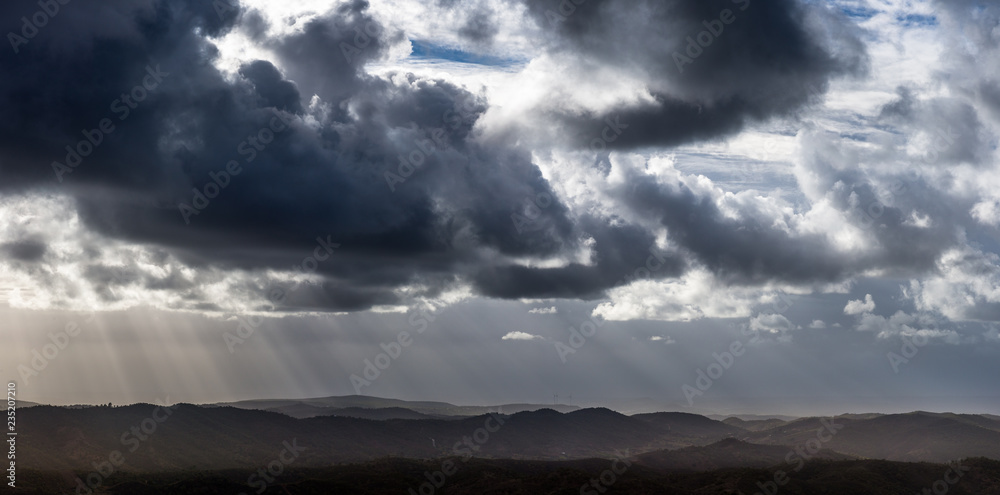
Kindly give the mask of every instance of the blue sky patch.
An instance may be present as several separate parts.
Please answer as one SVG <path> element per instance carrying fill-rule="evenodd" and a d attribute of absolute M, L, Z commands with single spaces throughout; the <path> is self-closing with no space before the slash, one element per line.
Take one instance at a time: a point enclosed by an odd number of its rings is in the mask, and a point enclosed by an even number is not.
<path fill-rule="evenodd" d="M 490 66 L 501 66 L 505 67 L 520 64 L 525 62 L 524 60 L 500 57 L 489 55 L 473 53 L 420 40 L 411 40 L 412 48 L 412 52 L 409 58 L 426 60 L 437 59 L 460 63 L 472 64 Z"/>
<path fill-rule="evenodd" d="M 938 26 L 938 21 L 935 16 L 912 14 L 905 15 L 897 16 L 897 22 L 905 26 Z"/>
<path fill-rule="evenodd" d="M 880 12 L 879 10 L 861 6 L 842 6 L 841 11 L 847 16 L 855 19 L 864 20 L 870 19 Z"/>

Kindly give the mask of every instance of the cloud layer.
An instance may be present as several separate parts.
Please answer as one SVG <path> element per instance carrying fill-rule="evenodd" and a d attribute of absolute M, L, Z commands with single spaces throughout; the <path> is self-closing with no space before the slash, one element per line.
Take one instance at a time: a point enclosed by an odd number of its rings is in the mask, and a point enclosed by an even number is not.
<path fill-rule="evenodd" d="M 644 2 L 525 0 L 477 3 L 468 13 L 445 0 L 423 6 L 460 23 L 455 41 L 487 54 L 496 52 L 498 40 L 515 40 L 529 63 L 509 80 L 534 86 L 516 106 L 496 88 L 485 91 L 449 78 L 390 67 L 414 36 L 364 0 L 342 2 L 283 26 L 261 9 L 182 0 L 108 1 L 99 9 L 65 7 L 27 42 L 0 52 L 0 61 L 19 75 L 0 79 L 2 185 L 12 212 L 37 195 L 53 197 L 80 226 L 73 251 L 57 244 L 60 237 L 25 223 L 11 223 L 0 244 L 12 271 L 37 293 L 56 286 L 25 274 L 58 272 L 55 265 L 73 264 L 77 279 L 45 300 L 66 307 L 121 303 L 121 288 L 173 309 L 336 312 L 395 306 L 452 293 L 507 299 L 605 299 L 596 312 L 608 318 L 685 319 L 746 316 L 776 292 L 835 292 L 862 276 L 913 278 L 909 294 L 928 310 L 943 310 L 964 270 L 945 254 L 965 249 L 969 239 L 993 244 L 999 198 L 971 181 L 973 171 L 992 171 L 996 155 L 994 75 L 975 66 L 995 56 L 994 10 L 960 2 L 939 6 L 943 65 L 973 78 L 934 77 L 938 90 L 916 82 L 891 87 L 894 95 L 852 116 L 839 113 L 828 102 L 874 79 L 872 58 L 884 56 L 869 31 L 880 18 L 859 18 L 847 10 L 813 2 L 742 0 Z M 795 192 L 772 194 L 752 188 L 740 190 L 682 167 L 675 150 L 718 143 L 745 130 L 781 125 L 798 150 L 789 169 Z M 989 291 L 972 288 L 977 308 L 949 309 L 954 317 L 983 317 L 995 303 Z M 257 50 L 227 71 L 220 48 L 236 38 Z M 4 19 L 19 19 L 32 5 L 16 1 L 1 7 Z M 167 269 L 153 277 L 137 259 L 160 260 Z M 116 255 L 116 243 L 144 253 L 130 258 Z M 236 287 L 247 296 L 237 305 L 224 294 Z M 864 130 L 853 136 L 835 129 L 851 122 Z M 6 30 L 21 32 L 17 21 L 7 21 Z M 306 278 L 292 291 L 279 286 Z M 209 291 L 205 273 L 220 285 Z"/>

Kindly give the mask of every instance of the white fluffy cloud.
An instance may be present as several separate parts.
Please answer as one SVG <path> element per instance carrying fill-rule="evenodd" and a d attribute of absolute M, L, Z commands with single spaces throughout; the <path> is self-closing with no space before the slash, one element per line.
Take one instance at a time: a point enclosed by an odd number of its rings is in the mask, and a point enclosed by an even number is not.
<path fill-rule="evenodd" d="M 643 280 L 610 291 L 610 301 L 600 304 L 592 313 L 607 320 L 625 320 L 640 319 L 670 321 L 688 321 L 706 318 L 733 318 L 750 316 L 754 306 L 768 300 L 768 293 L 763 293 L 757 288 L 725 287 L 706 271 L 696 270 L 687 273 L 678 280 L 656 281 Z"/>
<path fill-rule="evenodd" d="M 912 280 L 904 294 L 912 298 L 917 309 L 924 311 L 936 311 L 953 320 L 996 320 L 1000 315 L 1000 256 L 971 248 L 962 248 L 948 251 L 938 261 L 936 275 L 920 280 Z"/>
<path fill-rule="evenodd" d="M 750 329 L 756 332 L 764 332 L 772 334 L 777 334 L 795 330 L 796 328 L 788 318 L 779 314 L 760 314 L 750 319 Z"/>
<path fill-rule="evenodd" d="M 974 205 L 970 211 L 970 215 L 982 224 L 992 226 L 1000 226 L 1000 203 L 995 200 L 989 200 L 985 201 L 982 201 Z"/>
<path fill-rule="evenodd" d="M 543 337 L 520 331 L 513 331 L 504 335 L 501 339 L 504 340 L 519 340 L 524 341 L 541 339 Z"/>
<path fill-rule="evenodd" d="M 850 315 L 855 315 L 873 312 L 876 306 L 871 294 L 866 294 L 864 300 L 850 300 L 843 309 L 844 313 Z"/>
<path fill-rule="evenodd" d="M 545 307 L 533 308 L 529 310 L 529 314 L 558 314 L 558 309 L 554 306 L 549 307 Z"/>
<path fill-rule="evenodd" d="M 968 52 L 997 33 L 962 27 L 962 19 L 936 10 L 932 1 L 869 3 L 871 15 L 856 20 L 876 35 L 865 40 L 872 59 L 871 77 L 861 81 L 832 81 L 828 92 L 815 105 L 802 108 L 800 118 L 757 123 L 729 138 L 649 151 L 611 153 L 600 166 L 593 166 L 594 155 L 543 144 L 564 130 L 539 117 L 556 98 L 574 110 L 601 112 L 622 104 L 649 101 L 649 88 L 633 74 L 599 68 L 585 79 L 565 77 L 591 68 L 548 53 L 532 39 L 538 28 L 525 19 L 525 11 L 500 0 L 477 0 L 467 5 L 492 13 L 497 29 L 494 47 L 473 46 L 455 33 L 467 13 L 440 3 L 405 0 L 388 5 L 372 4 L 373 16 L 408 35 L 373 71 L 411 68 L 421 63 L 407 57 L 410 40 L 433 40 L 437 45 L 529 60 L 521 66 L 493 67 L 441 62 L 428 69 L 443 78 L 484 88 L 491 106 L 476 128 L 489 138 L 532 129 L 522 137 L 531 143 L 532 159 L 573 215 L 590 214 L 649 227 L 666 249 L 675 249 L 668 231 L 654 220 L 622 208 L 614 189 L 625 188 L 632 173 L 653 176 L 661 183 L 681 183 L 701 200 L 713 204 L 729 218 L 753 220 L 763 228 L 775 228 L 796 239 L 804 235 L 822 236 L 841 254 L 875 257 L 886 254 L 884 239 L 849 222 L 851 211 L 839 202 L 841 192 L 851 206 L 865 208 L 863 188 L 884 189 L 891 175 L 909 169 L 937 195 L 908 199 L 927 202 L 919 211 L 900 202 L 901 226 L 933 230 L 953 223 L 953 209 L 984 226 L 1000 225 L 1000 173 L 993 167 L 958 166 L 939 169 L 908 159 L 934 148 L 934 128 L 909 122 L 889 131 L 879 119 L 885 105 L 898 100 L 897 87 L 909 87 L 920 117 L 948 101 L 944 108 L 971 108 L 971 115 L 988 124 L 987 100 L 961 82 L 946 82 L 963 91 L 945 91 L 937 79 L 942 69 L 975 71 L 975 81 L 995 79 L 987 64 L 973 64 L 976 58 L 998 61 L 996 48 Z M 155 248 L 100 238 L 81 227 L 70 201 L 50 198 L 36 209 L 24 198 L 9 198 L 0 205 L 0 245 L 38 237 L 46 239 L 45 253 L 37 263 L 0 263 L 0 296 L 17 308 L 121 309 L 140 306 L 179 310 L 251 311 L 265 302 L 250 289 L 308 279 L 286 273 L 189 268 L 172 256 Z M 609 320 L 641 319 L 671 321 L 745 317 L 786 287 L 733 285 L 698 266 L 677 278 L 655 281 L 644 280 L 610 290 L 608 298 L 593 313 Z M 936 311 L 952 319 L 987 319 L 1000 315 L 1000 262 L 987 246 L 981 250 L 958 246 L 939 257 L 935 273 L 915 275 L 907 291 L 919 311 Z M 329 8 L 330 2 L 319 0 L 287 4 L 249 0 L 245 4 L 260 9 L 271 22 L 271 34 L 288 34 Z M 222 62 L 232 66 L 268 54 L 245 50 L 253 44 L 238 30 L 221 42 Z M 985 125 L 975 130 L 976 157 L 988 165 L 996 128 Z M 871 294 L 848 302 L 843 312 L 858 316 L 876 309 Z M 941 15 L 942 25 L 904 22 L 906 15 Z M 95 267 L 117 267 L 120 278 L 110 283 L 95 274 Z M 530 314 L 555 314 L 555 306 L 530 309 Z M 588 252 L 580 252 L 580 260 L 589 263 Z M 183 290 L 157 289 L 168 284 Z M 826 327 L 819 319 L 810 328 Z"/>
<path fill-rule="evenodd" d="M 72 201 L 62 196 L 0 196 L 0 253 L 5 257 L 0 266 L 0 301 L 12 308 L 32 310 L 118 311 L 134 308 L 148 308 L 221 314 L 264 314 L 273 308 L 267 297 L 277 294 L 286 301 L 313 288 L 319 277 L 303 272 L 227 270 L 213 267 L 193 268 L 162 249 L 108 238 L 85 228 Z M 309 256 L 315 246 L 303 245 L 303 257 Z"/>
<path fill-rule="evenodd" d="M 902 311 L 898 311 L 888 318 L 868 313 L 861 315 L 857 328 L 858 331 L 873 332 L 878 339 L 886 339 L 897 336 L 901 336 L 910 338 L 915 337 L 930 339 L 938 339 L 951 344 L 957 344 L 962 342 L 962 337 L 954 330 L 937 328 L 939 322 L 934 318 L 926 314 L 909 314 Z"/>

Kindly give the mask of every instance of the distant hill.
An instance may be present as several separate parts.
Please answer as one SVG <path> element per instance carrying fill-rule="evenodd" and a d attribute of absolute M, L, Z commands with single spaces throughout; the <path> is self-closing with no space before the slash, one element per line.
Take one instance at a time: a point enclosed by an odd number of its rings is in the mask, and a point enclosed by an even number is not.
<path fill-rule="evenodd" d="M 870 413 L 852 414 L 843 414 L 835 416 L 837 417 L 847 419 L 863 420 L 866 419 L 872 419 L 885 415 L 878 413 Z"/>
<path fill-rule="evenodd" d="M 250 409 L 263 410 L 271 412 L 275 412 L 295 418 L 301 419 L 322 416 L 331 416 L 337 411 L 341 410 L 344 408 L 326 407 L 318 406 L 302 403 L 296 403 L 292 404 L 287 404 L 265 408 L 248 408 Z"/>
<path fill-rule="evenodd" d="M 446 419 L 461 418 L 454 416 L 432 415 L 420 413 L 409 409 L 398 407 L 376 408 L 346 407 L 347 408 L 322 407 L 299 403 L 264 409 L 267 411 L 276 412 L 300 419 L 324 416 L 334 416 L 349 417 L 378 420 L 399 419 L 429 419 L 433 418 Z"/>
<path fill-rule="evenodd" d="M 780 426 L 786 423 L 787 421 L 775 418 L 762 420 L 746 420 L 735 417 L 730 417 L 723 420 L 722 422 L 726 424 L 751 431 L 760 431 Z"/>
<path fill-rule="evenodd" d="M 117 450 L 125 455 L 124 471 L 247 469 L 267 464 L 282 450 L 284 442 L 294 440 L 306 448 L 296 466 L 317 467 L 370 461 L 388 456 L 421 459 L 439 458 L 465 451 L 477 457 L 498 459 L 563 460 L 630 455 L 689 447 L 712 447 L 680 453 L 659 452 L 664 463 L 678 455 L 700 456 L 704 468 L 728 466 L 725 455 L 746 460 L 757 454 L 768 463 L 773 459 L 763 447 L 733 442 L 718 444 L 719 440 L 732 439 L 784 449 L 814 440 L 823 424 L 820 418 L 803 418 L 757 432 L 697 415 L 685 413 L 657 413 L 628 416 L 603 408 L 583 409 L 567 413 L 547 409 L 496 416 L 425 418 L 409 409 L 346 409 L 343 416 L 320 416 L 298 419 L 273 411 L 178 404 L 167 418 L 161 408 L 157 413 L 163 423 L 152 421 L 155 405 L 142 404 L 130 406 L 73 408 L 38 406 L 19 411 L 18 462 L 23 469 L 88 470 Z M 982 416 L 918 413 L 878 416 L 871 419 L 835 419 L 841 429 L 821 447 L 857 458 L 943 462 L 961 457 L 982 456 L 1000 460 L 1000 432 L 992 428 L 993 420 Z M 393 416 L 417 416 L 413 419 L 400 419 Z"/>
<path fill-rule="evenodd" d="M 570 412 L 581 408 L 575 406 L 556 404 L 552 405 L 519 403 L 488 406 L 461 406 L 444 402 L 422 401 L 412 401 L 357 395 L 302 399 L 275 399 L 249 400 L 225 403 L 207 404 L 206 407 L 217 406 L 227 406 L 242 409 L 275 410 L 280 408 L 294 411 L 293 407 L 310 407 L 320 409 L 340 409 L 351 408 L 374 409 L 401 408 L 432 416 L 476 416 L 499 411 L 505 414 L 512 414 L 525 411 L 533 411 L 541 409 L 552 409 L 561 412 Z"/>
<path fill-rule="evenodd" d="M 1000 459 L 1000 430 L 996 429 L 996 422 L 983 416 L 916 412 L 905 414 L 880 415 L 869 419 L 851 419 L 839 416 L 834 422 L 842 427 L 824 447 L 846 454 L 863 458 L 884 459 L 907 461 L 944 462 L 954 459 L 979 456 Z M 748 433 L 742 439 L 757 443 L 784 445 L 800 445 L 812 438 L 816 438 L 816 431 L 824 426 L 819 418 L 804 418 L 769 429 Z"/>
<path fill-rule="evenodd" d="M 711 419 L 720 420 L 725 420 L 731 418 L 736 418 L 745 421 L 762 421 L 776 419 L 783 421 L 790 421 L 801 418 L 797 416 L 775 415 L 738 414 L 725 415 L 711 414 L 706 414 L 705 416 Z"/>
<path fill-rule="evenodd" d="M 568 459 L 588 457 L 609 457 L 624 451 L 644 451 L 682 444 L 680 437 L 635 417 L 631 417 L 603 408 L 581 409 L 564 415 L 551 409 L 518 413 L 509 417 L 496 438 L 482 447 L 482 452 L 491 457 L 519 459 Z"/>
<path fill-rule="evenodd" d="M 996 431 L 1000 431 L 1000 417 L 984 415 L 963 414 L 945 413 L 935 413 L 917 412 L 920 414 L 952 419 L 965 423 L 982 427 Z"/>
<path fill-rule="evenodd" d="M 677 412 L 662 412 L 658 413 L 642 414 L 633 415 L 632 418 L 641 420 L 660 429 L 670 432 L 675 437 L 681 440 L 688 445 L 706 445 L 727 437 L 737 436 L 747 433 L 744 429 L 702 416 L 694 414 Z"/>
<path fill-rule="evenodd" d="M 637 464 L 661 470 L 676 470 L 709 471 L 726 468 L 743 467 L 763 468 L 786 464 L 786 457 L 790 451 L 789 447 L 781 446 L 750 444 L 733 438 L 729 438 L 703 447 L 688 447 L 675 450 L 665 450 L 650 452 L 636 456 L 634 459 Z M 813 456 L 814 459 L 837 460 L 852 460 L 852 457 L 824 449 Z"/>
<path fill-rule="evenodd" d="M 276 412 L 220 407 L 178 406 L 142 443 L 129 430 L 146 422 L 151 429 L 154 406 L 144 404 L 121 407 L 94 407 L 79 409 L 41 406 L 24 410 L 19 418 L 20 462 L 26 468 L 69 470 L 86 468 L 105 459 L 115 449 L 127 454 L 123 470 L 140 471 L 247 468 L 269 463 L 282 448 L 283 442 L 295 439 L 307 449 L 296 465 L 317 467 L 340 463 L 365 461 L 387 456 L 433 458 L 455 454 L 455 445 L 467 438 L 482 438 L 489 416 L 442 419 L 393 419 L 377 420 L 331 416 L 297 419 Z M 490 418 L 489 440 L 475 445 L 477 457 L 551 459 L 598 457 L 618 451 L 638 452 L 685 444 L 679 438 L 646 422 L 604 409 L 587 409 L 564 414 L 548 409 L 500 416 L 503 425 Z M 126 452 L 135 443 L 135 452 Z"/>
<path fill-rule="evenodd" d="M 379 408 L 375 409 L 359 408 L 345 408 L 336 410 L 330 415 L 342 417 L 348 417 L 377 420 L 402 419 L 431 419 L 435 418 L 442 419 L 452 419 L 456 417 L 452 416 L 443 416 L 423 414 L 409 409 L 392 407 L 394 408 Z"/>

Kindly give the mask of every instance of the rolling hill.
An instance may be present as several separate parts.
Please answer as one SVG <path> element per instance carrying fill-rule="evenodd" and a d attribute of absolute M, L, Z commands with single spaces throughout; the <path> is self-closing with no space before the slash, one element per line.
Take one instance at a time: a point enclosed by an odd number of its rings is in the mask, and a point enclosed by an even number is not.
<path fill-rule="evenodd" d="M 790 451 L 789 447 L 782 446 L 751 444 L 733 438 L 729 438 L 706 446 L 696 447 L 687 447 L 675 450 L 663 450 L 645 453 L 634 458 L 636 464 L 662 470 L 712 471 L 725 468 L 744 467 L 763 468 L 783 465 L 787 463 L 786 458 Z M 852 460 L 852 457 L 824 449 L 813 456 L 814 459 L 835 460 Z"/>
<path fill-rule="evenodd" d="M 754 466 L 773 461 L 775 454 L 813 443 L 838 454 L 865 459 L 937 462 L 979 456 L 1000 459 L 1000 434 L 993 419 L 979 416 L 926 413 L 875 416 L 869 419 L 836 418 L 837 432 L 818 445 L 816 432 L 825 426 L 821 418 L 803 418 L 757 432 L 689 413 L 657 413 L 628 416 L 603 408 L 583 409 L 565 413 L 544 409 L 507 415 L 435 418 L 405 409 L 347 409 L 343 416 L 320 416 L 298 419 L 277 412 L 223 407 L 204 407 L 182 404 L 166 410 L 147 404 L 75 408 L 38 406 L 19 411 L 18 464 L 26 469 L 87 470 L 108 459 L 111 452 L 120 451 L 125 459 L 119 471 L 144 471 L 245 469 L 267 464 L 279 454 L 286 442 L 295 442 L 306 449 L 295 464 L 304 468 L 370 461 L 388 456 L 428 460 L 465 452 L 484 459 L 565 460 L 622 455 L 634 456 L 657 451 L 663 467 L 684 455 L 693 456 L 698 469 L 735 465 L 724 456 L 740 460 L 735 464 Z M 687 447 L 707 447 L 703 450 L 675 451 Z M 764 460 L 748 462 L 754 456 Z"/>
<path fill-rule="evenodd" d="M 490 406 L 461 406 L 444 402 L 424 401 L 413 401 L 357 395 L 335 396 L 318 398 L 296 399 L 270 399 L 248 400 L 224 403 L 206 404 L 205 406 L 235 407 L 241 409 L 272 410 L 297 406 L 308 406 L 330 410 L 350 408 L 376 409 L 391 408 L 403 408 L 431 416 L 475 416 L 500 411 L 506 414 L 543 409 L 551 409 L 561 412 L 569 412 L 580 409 L 576 406 L 557 404 L 549 405 L 522 403 L 502 404 Z"/>
<path fill-rule="evenodd" d="M 846 454 L 862 458 L 885 459 L 905 461 L 946 462 L 957 458 L 979 456 L 1000 459 L 1000 432 L 995 421 L 981 416 L 918 412 L 903 414 L 882 415 L 867 419 L 850 419 L 840 416 L 833 421 L 841 427 L 824 447 Z M 817 438 L 817 431 L 825 428 L 820 418 L 804 418 L 769 429 L 745 434 L 741 439 L 757 443 L 780 445 L 802 445 L 811 439 Z"/>

